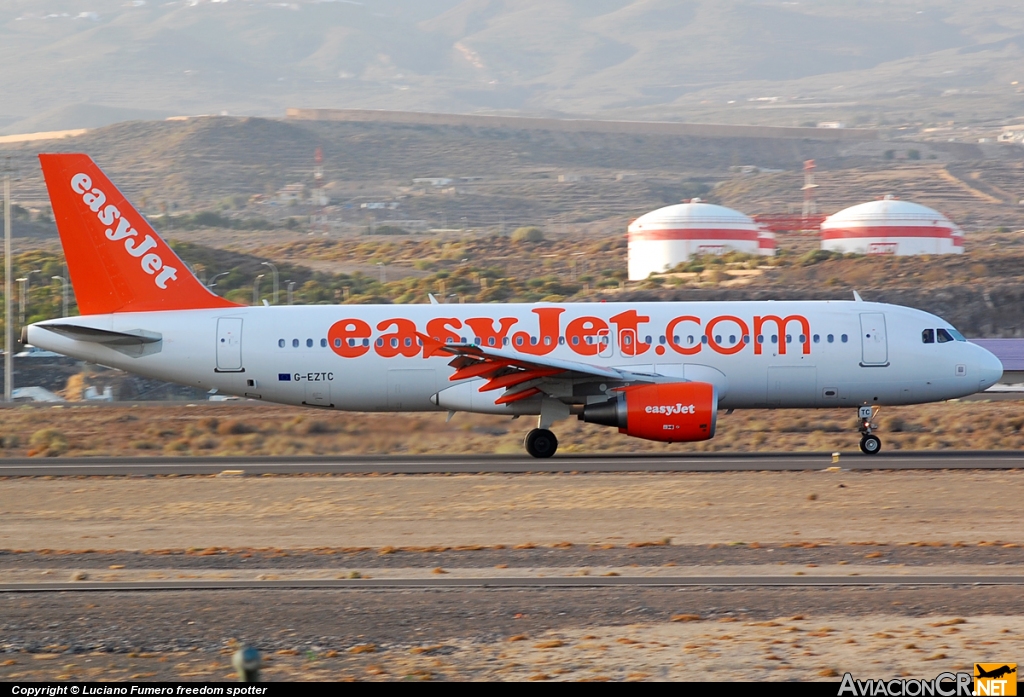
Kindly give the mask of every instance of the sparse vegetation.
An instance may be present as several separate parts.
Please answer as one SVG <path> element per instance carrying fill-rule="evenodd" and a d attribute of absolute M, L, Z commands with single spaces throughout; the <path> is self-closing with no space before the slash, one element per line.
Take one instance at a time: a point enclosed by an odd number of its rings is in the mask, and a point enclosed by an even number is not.
<path fill-rule="evenodd" d="M 310 413 L 289 407 L 242 403 L 231 405 L 136 407 L 66 407 L 57 411 L 46 407 L 0 410 L 0 432 L 4 433 L 0 457 L 39 456 L 138 455 L 169 456 L 190 454 L 243 455 L 390 454 L 521 452 L 524 427 L 495 430 L 496 417 L 462 414 L 446 424 L 444 414 L 418 414 Z M 858 439 L 855 415 L 849 410 L 745 410 L 719 417 L 718 434 L 714 440 L 685 444 L 664 444 L 623 437 L 614 430 L 567 420 L 557 426 L 562 450 L 571 453 L 628 452 L 799 451 L 833 452 L 854 450 Z M 1024 421 L 1017 401 L 936 404 L 882 409 L 880 424 L 886 450 L 994 449 L 1017 450 L 1024 448 Z M 138 438 L 124 439 L 123 417 L 128 414 L 138 420 L 131 425 Z M 634 544 L 672 544 L 667 540 Z"/>

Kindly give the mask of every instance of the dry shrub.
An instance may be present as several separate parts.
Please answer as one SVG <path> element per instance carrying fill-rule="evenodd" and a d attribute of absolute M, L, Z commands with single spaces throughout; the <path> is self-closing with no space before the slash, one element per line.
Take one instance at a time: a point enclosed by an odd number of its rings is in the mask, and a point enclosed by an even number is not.
<path fill-rule="evenodd" d="M 904 431 L 906 427 L 905 421 L 901 418 L 897 416 L 889 417 L 883 424 L 883 428 L 888 431 L 896 433 Z"/>
<path fill-rule="evenodd" d="M 58 456 L 69 450 L 69 445 L 65 437 L 58 429 L 52 428 L 46 428 L 35 431 L 30 437 L 29 442 L 33 452 L 30 451 L 30 455 Z"/>
<path fill-rule="evenodd" d="M 217 431 L 219 424 L 219 419 L 215 417 L 204 417 L 198 421 L 199 427 L 209 432 L 213 432 Z"/>
<path fill-rule="evenodd" d="M 81 401 L 83 396 L 86 385 L 86 379 L 84 374 L 78 373 L 68 378 L 64 392 L 65 399 L 69 401 Z"/>
<path fill-rule="evenodd" d="M 186 439 L 177 439 L 170 442 L 165 445 L 164 450 L 167 452 L 175 453 L 186 452 L 189 450 L 189 441 Z"/>
<path fill-rule="evenodd" d="M 217 432 L 221 435 L 238 435 L 254 433 L 257 430 L 245 422 L 238 420 L 230 420 L 219 424 L 216 428 Z"/>
<path fill-rule="evenodd" d="M 202 437 L 192 441 L 191 446 L 192 448 L 202 450 L 211 450 L 217 447 L 217 442 L 215 439 L 208 437 Z"/>
<path fill-rule="evenodd" d="M 335 432 L 335 430 L 331 424 L 321 421 L 314 421 L 307 424 L 304 430 L 306 434 L 311 435 L 327 434 Z"/>

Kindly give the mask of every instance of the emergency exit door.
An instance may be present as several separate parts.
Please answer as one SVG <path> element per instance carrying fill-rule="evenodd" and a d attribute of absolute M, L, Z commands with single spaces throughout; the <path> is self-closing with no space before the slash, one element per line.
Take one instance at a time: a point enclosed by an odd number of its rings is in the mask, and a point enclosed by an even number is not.
<path fill-rule="evenodd" d="M 241 345 L 243 320 L 239 318 L 219 318 L 217 325 L 217 340 L 216 352 L 217 362 L 217 372 L 244 372 L 242 361 Z"/>

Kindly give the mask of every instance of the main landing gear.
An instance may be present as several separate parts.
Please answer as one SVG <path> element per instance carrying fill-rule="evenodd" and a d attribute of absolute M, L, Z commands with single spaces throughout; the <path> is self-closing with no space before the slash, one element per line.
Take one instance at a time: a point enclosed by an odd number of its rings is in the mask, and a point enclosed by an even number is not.
<path fill-rule="evenodd" d="M 525 438 L 524 444 L 527 451 L 530 455 L 536 458 L 548 458 L 554 455 L 557 449 L 558 443 L 556 436 L 550 430 L 542 428 L 537 428 L 530 431 Z"/>
<path fill-rule="evenodd" d="M 863 406 L 859 408 L 858 415 L 860 422 L 859 430 L 862 435 L 860 443 L 860 448 L 863 453 L 867 455 L 874 455 L 880 452 L 882 445 L 880 438 L 872 433 L 873 426 L 872 421 L 873 416 L 877 413 L 873 407 L 869 406 Z"/>

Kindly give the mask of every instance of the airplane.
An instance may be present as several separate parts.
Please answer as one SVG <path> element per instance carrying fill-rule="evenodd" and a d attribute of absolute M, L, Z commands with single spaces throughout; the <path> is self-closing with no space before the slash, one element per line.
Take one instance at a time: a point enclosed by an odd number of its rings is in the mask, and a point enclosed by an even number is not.
<path fill-rule="evenodd" d="M 873 420 L 881 406 L 925 403 L 962 397 L 987 389 L 1001 378 L 1003 366 L 992 353 L 968 341 L 942 318 L 912 308 L 855 299 L 844 301 L 634 302 L 495 304 L 430 304 L 388 305 L 244 306 L 226 300 L 205 287 L 86 154 L 40 154 L 40 160 L 81 315 L 36 322 L 23 330 L 23 343 L 144 376 L 251 399 L 320 409 L 390 412 L 444 411 L 537 417 L 537 426 L 525 436 L 525 450 L 534 457 L 552 457 L 559 445 L 552 426 L 568 418 L 614 428 L 629 436 L 665 442 L 693 442 L 713 438 L 720 410 L 790 408 L 857 408 L 862 451 L 871 456 L 882 450 Z"/>

